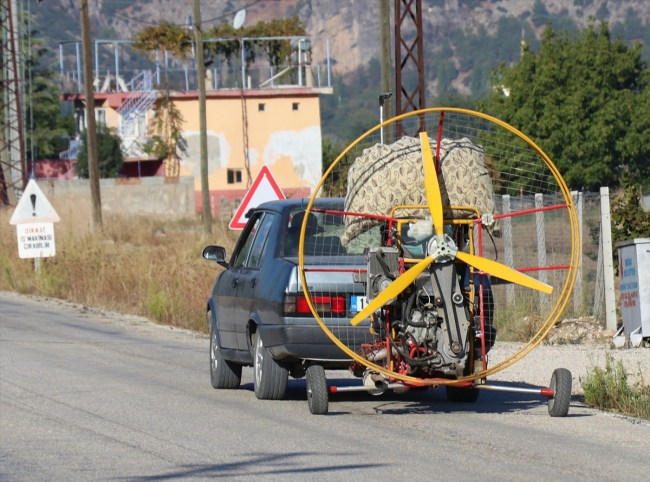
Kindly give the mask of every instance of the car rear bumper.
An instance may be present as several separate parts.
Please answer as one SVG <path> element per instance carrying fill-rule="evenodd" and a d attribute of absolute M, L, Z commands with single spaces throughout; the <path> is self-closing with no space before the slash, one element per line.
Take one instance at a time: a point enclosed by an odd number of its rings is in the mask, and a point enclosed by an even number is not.
<path fill-rule="evenodd" d="M 340 362 L 345 365 L 351 361 L 350 357 L 334 344 L 320 326 L 313 325 L 259 325 L 258 329 L 264 345 L 271 353 L 274 359 L 280 360 L 291 359 L 303 359 L 336 362 Z M 357 351 L 362 343 L 370 342 L 373 338 L 366 326 L 355 327 L 349 326 L 339 328 L 332 328 L 333 332 L 338 339 L 355 351 Z"/>

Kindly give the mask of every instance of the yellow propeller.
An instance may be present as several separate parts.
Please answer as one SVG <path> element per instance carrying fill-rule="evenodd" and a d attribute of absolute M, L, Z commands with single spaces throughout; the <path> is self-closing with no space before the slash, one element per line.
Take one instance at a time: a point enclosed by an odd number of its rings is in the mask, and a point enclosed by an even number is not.
<path fill-rule="evenodd" d="M 385 305 L 389 301 L 393 299 L 403 291 L 434 261 L 432 257 L 427 257 L 422 261 L 413 266 L 402 274 L 377 296 L 361 311 L 351 320 L 351 324 L 355 326 L 367 318 L 378 309 Z"/>
<path fill-rule="evenodd" d="M 354 327 L 397 296 L 416 280 L 419 275 L 432 263 L 441 257 L 450 258 L 457 258 L 467 264 L 481 271 L 501 279 L 549 294 L 553 292 L 553 287 L 548 285 L 497 262 L 456 250 L 445 238 L 442 199 L 438 178 L 427 134 L 423 131 L 420 136 L 425 178 L 424 182 L 428 205 L 431 214 L 436 235 L 435 252 L 431 253 L 423 260 L 406 271 L 396 279 L 350 321 Z"/>
<path fill-rule="evenodd" d="M 427 134 L 426 132 L 421 132 L 420 136 L 425 178 L 424 182 L 428 205 L 433 221 L 435 231 L 438 236 L 444 235 L 444 226 L 443 215 L 442 198 L 435 166 Z"/>
<path fill-rule="evenodd" d="M 456 252 L 456 258 L 473 267 L 479 270 L 501 279 L 537 290 L 551 295 L 553 287 L 548 285 L 517 271 L 512 269 L 505 265 L 491 260 L 460 251 Z"/>

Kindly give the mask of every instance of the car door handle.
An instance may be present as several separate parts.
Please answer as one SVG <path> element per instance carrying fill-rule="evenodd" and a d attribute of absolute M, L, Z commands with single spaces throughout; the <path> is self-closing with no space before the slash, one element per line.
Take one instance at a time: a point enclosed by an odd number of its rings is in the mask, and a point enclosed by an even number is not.
<path fill-rule="evenodd" d="M 252 278 L 254 279 L 251 279 L 250 284 L 251 288 L 254 288 L 256 284 L 256 278 Z"/>
<path fill-rule="evenodd" d="M 233 288 L 234 288 L 238 285 L 239 281 L 239 279 L 237 278 L 233 278 L 233 279 L 231 283 Z"/>

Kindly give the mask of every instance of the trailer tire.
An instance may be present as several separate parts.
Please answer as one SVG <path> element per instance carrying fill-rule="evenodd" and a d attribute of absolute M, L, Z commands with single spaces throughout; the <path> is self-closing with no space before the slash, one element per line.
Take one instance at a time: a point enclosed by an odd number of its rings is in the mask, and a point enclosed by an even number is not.
<path fill-rule="evenodd" d="M 564 368 L 558 368 L 553 372 L 550 384 L 550 388 L 554 390 L 554 396 L 549 398 L 548 403 L 548 412 L 551 417 L 565 417 L 568 413 L 571 400 L 572 384 L 572 375 L 570 371 Z"/>
<path fill-rule="evenodd" d="M 319 365 L 310 365 L 306 371 L 306 382 L 308 406 L 311 414 L 316 415 L 322 415 L 328 413 L 328 391 L 326 378 L 324 368 Z"/>

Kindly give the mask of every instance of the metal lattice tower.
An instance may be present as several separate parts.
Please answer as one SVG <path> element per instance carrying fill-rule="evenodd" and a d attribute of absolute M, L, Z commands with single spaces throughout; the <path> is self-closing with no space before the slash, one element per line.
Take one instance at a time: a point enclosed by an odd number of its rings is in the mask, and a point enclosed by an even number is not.
<path fill-rule="evenodd" d="M 395 34 L 394 38 L 396 67 L 395 72 L 396 116 L 412 111 L 425 108 L 425 88 L 422 13 L 421 0 L 395 0 L 394 8 L 395 16 Z M 410 127 L 404 126 L 402 122 L 397 122 L 396 129 L 397 138 L 407 135 L 413 135 L 417 132 L 425 130 L 425 117 L 420 115 L 419 126 L 414 127 L 414 132 L 407 132 Z M 411 41 L 404 38 L 402 32 L 409 34 L 414 31 L 416 37 Z M 414 73 L 418 77 L 415 83 Z"/>
<path fill-rule="evenodd" d="M 0 5 L 0 204 L 15 205 L 26 184 L 25 150 L 20 91 L 20 85 L 21 73 L 20 68 L 19 31 L 19 12 L 17 7 L 16 0 L 1 0 Z"/>

